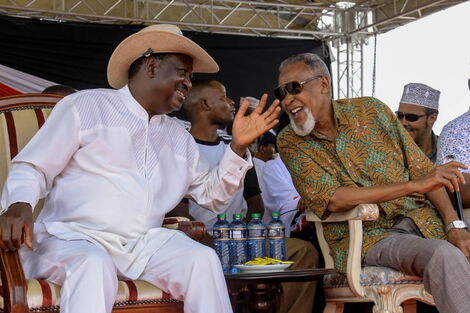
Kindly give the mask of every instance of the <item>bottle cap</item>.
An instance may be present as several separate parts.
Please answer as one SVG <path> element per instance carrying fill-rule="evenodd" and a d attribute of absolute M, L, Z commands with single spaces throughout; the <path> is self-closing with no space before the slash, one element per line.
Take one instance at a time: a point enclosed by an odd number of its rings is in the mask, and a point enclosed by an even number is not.
<path fill-rule="evenodd" d="M 218 214 L 217 217 L 219 219 L 226 219 L 227 215 L 224 213 L 220 213 L 222 214 Z"/>
<path fill-rule="evenodd" d="M 252 213 L 251 216 L 253 218 L 260 218 L 261 217 L 261 213 Z"/>
<path fill-rule="evenodd" d="M 241 219 L 242 218 L 242 214 L 240 213 L 235 213 L 234 215 L 233 213 L 233 218 L 236 219 Z"/>
<path fill-rule="evenodd" d="M 278 212 L 274 212 L 270 215 L 272 215 L 272 217 L 280 217 L 280 213 Z"/>

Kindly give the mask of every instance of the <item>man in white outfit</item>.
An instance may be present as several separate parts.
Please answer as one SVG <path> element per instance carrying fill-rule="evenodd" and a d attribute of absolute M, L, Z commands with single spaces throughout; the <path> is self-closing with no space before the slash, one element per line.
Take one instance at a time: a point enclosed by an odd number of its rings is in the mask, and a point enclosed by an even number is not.
<path fill-rule="evenodd" d="M 183 300 L 185 313 L 219 313 L 232 311 L 219 261 L 213 250 L 194 241 L 179 232 L 161 227 L 164 216 L 186 195 L 211 211 L 219 211 L 238 189 L 245 173 L 251 166 L 251 158 L 247 150 L 248 144 L 276 124 L 279 111 L 276 103 L 263 113 L 264 100 L 250 116 L 244 116 L 247 105 L 242 106 L 234 121 L 232 143 L 218 166 L 212 170 L 201 158 L 196 144 L 191 135 L 173 119 L 164 114 L 180 108 L 191 86 L 192 72 L 216 72 L 219 66 L 199 45 L 184 37 L 178 27 L 171 25 L 152 25 L 123 40 L 111 56 L 108 66 L 108 81 L 113 88 L 81 91 L 67 97 L 58 103 L 46 123 L 12 162 L 10 172 L 2 193 L 0 225 L 0 246 L 5 249 L 19 249 L 23 242 L 27 244 L 20 251 L 27 278 L 42 278 L 61 285 L 61 313 L 110 313 L 116 296 L 118 277 L 148 281 L 178 299 Z M 40 198 L 45 198 L 45 205 L 33 226 L 32 210 Z"/>

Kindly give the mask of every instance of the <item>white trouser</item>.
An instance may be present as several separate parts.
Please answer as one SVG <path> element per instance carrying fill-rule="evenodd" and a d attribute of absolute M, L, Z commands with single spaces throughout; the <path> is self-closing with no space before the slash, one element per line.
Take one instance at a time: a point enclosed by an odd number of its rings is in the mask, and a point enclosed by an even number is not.
<path fill-rule="evenodd" d="M 60 304 L 62 313 L 110 313 L 117 295 L 117 271 L 112 259 L 101 247 L 84 240 L 64 241 L 52 236 L 41 241 L 33 251 L 29 249 L 22 249 L 21 256 L 27 278 L 45 279 L 62 286 Z M 180 300 L 184 300 L 184 313 L 232 313 L 232 310 L 225 281 L 218 258 L 213 249 L 207 247 L 178 232 L 159 249 L 150 259 L 143 273 L 139 279 L 144 280 L 156 286 Z"/>

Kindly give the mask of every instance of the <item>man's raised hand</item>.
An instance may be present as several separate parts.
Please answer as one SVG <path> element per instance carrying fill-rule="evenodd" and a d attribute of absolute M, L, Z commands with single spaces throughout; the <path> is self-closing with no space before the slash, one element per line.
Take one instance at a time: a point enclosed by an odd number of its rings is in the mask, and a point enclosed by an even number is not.
<path fill-rule="evenodd" d="M 279 101 L 275 100 L 267 110 L 263 114 L 263 108 L 265 107 L 268 96 L 265 93 L 261 98 L 258 106 L 252 113 L 246 116 L 245 115 L 249 105 L 249 101 L 245 100 L 241 103 L 240 107 L 234 119 L 232 130 L 232 140 L 231 147 L 234 152 L 241 156 L 245 155 L 246 148 L 257 138 L 275 126 L 279 122 L 278 117 L 280 112 Z"/>

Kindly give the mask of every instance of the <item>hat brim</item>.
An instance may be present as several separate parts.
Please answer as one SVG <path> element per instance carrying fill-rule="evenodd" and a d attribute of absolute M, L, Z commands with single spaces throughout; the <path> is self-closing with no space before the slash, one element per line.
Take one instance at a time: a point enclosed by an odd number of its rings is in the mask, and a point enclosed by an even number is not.
<path fill-rule="evenodd" d="M 206 73 L 214 73 L 218 71 L 219 67 L 209 54 L 197 44 L 191 40 L 183 36 L 165 31 L 148 31 L 146 32 L 139 32 L 132 35 L 123 40 L 114 51 L 109 61 L 107 71 L 108 82 L 110 86 L 116 89 L 123 88 L 128 82 L 128 74 L 130 66 L 135 60 L 142 56 L 150 48 L 155 53 L 181 53 L 192 57 L 193 61 L 193 72 Z"/>

